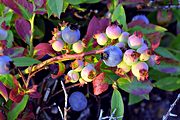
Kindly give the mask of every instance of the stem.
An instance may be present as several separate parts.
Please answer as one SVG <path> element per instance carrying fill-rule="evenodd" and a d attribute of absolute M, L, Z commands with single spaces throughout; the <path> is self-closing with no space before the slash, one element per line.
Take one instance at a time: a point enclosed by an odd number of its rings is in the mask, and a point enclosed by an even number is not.
<path fill-rule="evenodd" d="M 30 22 L 31 27 L 31 31 L 30 44 L 30 48 L 29 55 L 32 56 L 33 56 L 33 52 L 34 48 L 33 43 L 33 39 L 34 35 L 33 37 L 34 29 L 34 19 L 36 14 L 34 12 L 33 15 L 31 19 L 29 20 Z"/>
<path fill-rule="evenodd" d="M 103 53 L 104 52 L 104 48 L 101 49 L 97 50 L 95 50 L 91 51 L 78 54 L 65 54 L 51 58 L 38 64 L 34 66 L 33 67 L 32 71 L 30 72 L 33 72 L 37 70 L 42 68 L 43 67 L 53 63 L 57 61 L 64 61 L 78 59 L 83 58 L 85 56 L 97 54 Z"/>
<path fill-rule="evenodd" d="M 62 88 L 64 92 L 65 100 L 64 113 L 64 120 L 67 120 L 67 111 L 68 111 L 67 107 L 68 95 L 65 88 L 64 83 L 61 81 Z"/>

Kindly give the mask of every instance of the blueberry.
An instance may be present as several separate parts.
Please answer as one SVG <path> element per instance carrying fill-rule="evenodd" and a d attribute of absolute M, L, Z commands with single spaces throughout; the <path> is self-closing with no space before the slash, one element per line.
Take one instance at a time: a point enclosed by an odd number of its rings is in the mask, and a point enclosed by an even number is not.
<path fill-rule="evenodd" d="M 127 43 L 129 35 L 129 33 L 127 32 L 122 32 L 122 33 L 119 37 L 118 39 L 120 43 L 121 42 Z"/>
<path fill-rule="evenodd" d="M 78 29 L 74 29 L 76 30 L 69 28 L 71 27 L 67 27 L 63 29 L 62 32 L 62 37 L 65 42 L 69 44 L 72 44 L 76 42 L 80 39 L 80 31 Z"/>
<path fill-rule="evenodd" d="M 116 46 L 108 46 L 106 49 L 105 47 L 104 54 L 108 55 L 106 56 L 108 57 L 103 60 L 106 65 L 112 67 L 114 67 L 118 65 L 122 60 L 122 56 L 123 54 L 120 48 Z"/>
<path fill-rule="evenodd" d="M 8 32 L 5 30 L 0 28 L 0 40 L 6 40 L 7 36 L 8 36 Z"/>
<path fill-rule="evenodd" d="M 78 92 L 74 92 L 70 95 L 69 99 L 69 103 L 72 109 L 73 110 L 78 112 L 81 111 L 87 107 L 87 100 L 83 93 L 81 92 L 80 92 L 76 91 Z"/>
<path fill-rule="evenodd" d="M 123 61 L 128 65 L 130 66 L 138 61 L 139 56 L 139 52 L 138 54 L 135 50 L 131 49 L 127 49 L 129 50 L 126 50 L 123 57 Z"/>
<path fill-rule="evenodd" d="M 9 67 L 7 67 L 11 64 L 9 63 L 12 62 L 11 58 L 8 56 L 0 56 L 0 74 L 8 74 L 9 72 Z"/>
<path fill-rule="evenodd" d="M 89 64 L 87 65 L 82 69 L 81 74 L 82 79 L 87 82 L 91 82 L 94 78 L 96 75 L 96 71 L 93 64 Z"/>
<path fill-rule="evenodd" d="M 56 51 L 58 52 L 62 50 L 64 46 L 64 43 L 59 37 L 57 41 L 56 39 L 52 44 L 52 48 Z"/>
<path fill-rule="evenodd" d="M 131 70 L 134 76 L 136 76 L 138 80 L 143 80 L 141 81 L 147 80 L 148 76 L 148 65 L 144 62 L 138 62 L 135 64 L 133 64 Z"/>
<path fill-rule="evenodd" d="M 73 70 L 71 70 L 67 73 L 66 78 L 66 80 L 73 83 L 77 82 L 79 79 L 79 73 Z"/>
<path fill-rule="evenodd" d="M 78 42 L 74 43 L 72 47 L 74 52 L 77 53 L 82 53 L 84 49 L 84 47 L 83 42 L 79 40 L 80 41 L 76 41 Z"/>
<path fill-rule="evenodd" d="M 132 20 L 133 21 L 140 20 L 147 24 L 149 24 L 149 22 L 148 18 L 144 15 L 137 15 L 133 17 Z"/>
<path fill-rule="evenodd" d="M 108 37 L 108 38 L 112 39 L 116 39 L 121 35 L 121 31 L 122 31 L 120 27 L 118 25 L 114 24 L 110 25 L 106 28 L 106 34 Z"/>
<path fill-rule="evenodd" d="M 133 34 L 134 35 L 131 35 L 128 39 L 128 46 L 133 49 L 137 49 L 141 47 L 142 46 L 144 41 L 143 38 L 139 38 L 139 37 Z"/>
<path fill-rule="evenodd" d="M 97 33 L 99 34 L 95 34 L 94 37 L 97 41 L 98 44 L 103 46 L 104 45 L 107 43 L 108 39 L 105 33 Z"/>

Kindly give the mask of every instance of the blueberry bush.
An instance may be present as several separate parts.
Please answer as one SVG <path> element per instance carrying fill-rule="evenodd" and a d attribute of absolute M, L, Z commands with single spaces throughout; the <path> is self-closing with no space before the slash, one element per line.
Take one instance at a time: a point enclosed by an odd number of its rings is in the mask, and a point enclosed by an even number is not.
<path fill-rule="evenodd" d="M 149 94 L 155 89 L 162 91 L 171 91 L 176 93 L 180 88 L 180 8 L 180 4 L 178 0 L 171 1 L 171 0 L 107 0 L 0 0 L 0 119 L 5 120 L 25 120 L 40 119 L 54 120 L 58 119 L 71 120 L 77 120 L 96 119 L 101 120 L 105 119 L 114 120 L 122 120 L 129 119 L 126 116 L 127 106 L 140 103 L 144 100 L 151 100 Z M 164 117 L 167 111 L 160 116 L 165 120 L 170 116 L 170 112 Z M 100 101 L 107 97 L 105 103 Z"/>

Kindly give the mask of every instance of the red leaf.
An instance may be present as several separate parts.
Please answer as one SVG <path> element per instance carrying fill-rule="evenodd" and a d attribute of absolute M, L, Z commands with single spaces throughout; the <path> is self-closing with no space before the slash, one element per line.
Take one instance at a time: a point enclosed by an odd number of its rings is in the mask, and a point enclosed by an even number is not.
<path fill-rule="evenodd" d="M 153 33 L 147 34 L 147 38 L 150 40 L 151 44 L 152 51 L 153 50 L 154 50 L 159 47 L 162 36 L 163 35 L 159 32 L 155 32 Z"/>
<path fill-rule="evenodd" d="M 30 97 L 35 98 L 40 98 L 41 96 L 41 94 L 37 92 L 37 89 L 38 85 L 33 85 L 32 88 L 31 88 L 27 91 L 30 96 Z"/>
<path fill-rule="evenodd" d="M 25 40 L 30 37 L 30 31 L 31 33 L 30 29 L 31 29 L 30 23 L 23 18 L 20 18 L 16 20 L 15 23 L 15 28 L 18 34 L 25 43 L 29 43 Z"/>
<path fill-rule="evenodd" d="M 109 24 L 109 20 L 107 19 L 98 20 L 95 16 L 90 20 L 86 34 L 84 38 L 85 41 L 84 41 L 86 45 L 88 43 L 91 38 L 92 38 L 94 34 L 98 32 L 102 32 L 105 31 L 106 28 Z"/>
<path fill-rule="evenodd" d="M 40 59 L 47 54 L 50 55 L 55 53 L 55 51 L 54 51 L 49 43 L 40 43 L 34 48 L 36 52 L 35 56 L 36 54 L 37 59 Z"/>
<path fill-rule="evenodd" d="M 104 82 L 105 74 L 106 73 L 101 73 L 97 76 L 96 77 L 93 81 L 93 85 L 94 95 L 98 95 L 104 92 L 108 89 L 108 83 L 106 83 Z"/>
<path fill-rule="evenodd" d="M 19 4 L 26 8 L 28 11 L 32 13 L 33 11 L 33 7 L 32 3 L 31 3 L 26 0 L 2 0 L 2 4 L 3 3 L 10 8 L 16 12 L 17 14 L 22 15 L 20 10 L 18 6 L 14 1 L 15 1 Z"/>
<path fill-rule="evenodd" d="M 23 93 L 19 94 L 21 93 L 18 93 L 18 87 L 15 88 L 10 91 L 9 99 L 10 99 L 15 102 L 18 103 L 22 100 L 24 94 Z"/>
<path fill-rule="evenodd" d="M 0 84 L 0 93 L 7 103 L 8 98 L 8 94 L 6 88 L 5 87 L 2 83 L 1 81 Z"/>
<path fill-rule="evenodd" d="M 30 112 L 26 113 L 25 113 L 22 118 L 21 120 L 34 120 L 35 118 L 35 116 L 33 112 L 28 113 Z"/>

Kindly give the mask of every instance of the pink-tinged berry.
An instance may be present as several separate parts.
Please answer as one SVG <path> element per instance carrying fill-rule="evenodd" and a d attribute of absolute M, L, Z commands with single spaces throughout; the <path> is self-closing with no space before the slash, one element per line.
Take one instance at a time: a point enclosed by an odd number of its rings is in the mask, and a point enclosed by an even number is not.
<path fill-rule="evenodd" d="M 98 44 L 103 46 L 104 45 L 107 43 L 108 39 L 105 33 L 97 33 L 99 34 L 95 34 L 94 37 L 97 41 Z"/>
<path fill-rule="evenodd" d="M 136 33 L 136 32 L 128 38 L 128 46 L 133 49 L 137 49 L 141 47 L 143 45 L 144 41 L 141 35 L 139 37 L 139 32 L 137 35 Z"/>
<path fill-rule="evenodd" d="M 7 36 L 8 36 L 8 32 L 6 30 L 2 29 L 0 29 L 0 40 L 6 40 Z"/>
<path fill-rule="evenodd" d="M 74 83 L 78 81 L 79 79 L 79 73 L 73 70 L 70 70 L 65 77 L 66 81 L 66 82 L 70 82 Z"/>
<path fill-rule="evenodd" d="M 109 37 L 107 38 L 113 39 L 117 39 L 121 34 L 121 29 L 118 25 L 114 24 L 110 25 L 106 28 L 106 35 Z"/>
<path fill-rule="evenodd" d="M 123 61 L 121 61 L 120 64 L 117 65 L 117 68 L 119 68 L 125 73 L 129 72 L 131 69 L 132 68 Z"/>
<path fill-rule="evenodd" d="M 109 47 L 105 48 L 104 52 L 102 58 L 103 56 L 103 59 L 104 63 L 108 66 L 113 67 L 117 66 L 122 60 L 122 58 L 123 54 L 120 48 L 116 46 L 107 46 Z"/>
<path fill-rule="evenodd" d="M 120 43 L 121 42 L 127 43 L 129 37 L 129 33 L 127 32 L 122 32 L 122 33 L 119 37 L 118 39 Z"/>
<path fill-rule="evenodd" d="M 62 50 L 64 46 L 64 42 L 59 38 L 58 39 L 53 41 L 52 44 L 53 51 L 54 50 L 58 52 Z"/>
<path fill-rule="evenodd" d="M 123 61 L 128 65 L 130 66 L 137 62 L 140 55 L 140 54 L 136 52 L 136 51 L 132 49 L 127 49 L 129 50 L 126 50 L 123 57 Z"/>
<path fill-rule="evenodd" d="M 72 47 L 74 52 L 76 53 L 80 53 L 83 52 L 84 48 L 83 42 L 79 40 L 78 42 L 74 43 Z"/>
<path fill-rule="evenodd" d="M 84 62 L 81 60 L 76 60 L 72 62 L 71 65 L 72 69 L 77 72 L 79 72 L 83 69 L 84 65 Z"/>
<path fill-rule="evenodd" d="M 96 76 L 96 72 L 95 68 L 93 64 L 89 64 L 87 65 L 82 69 L 81 74 L 82 79 L 87 82 L 91 82 L 95 77 Z"/>
<path fill-rule="evenodd" d="M 8 74 L 9 72 L 9 66 L 11 61 L 12 61 L 10 57 L 8 56 L 0 56 L 0 74 Z"/>
<path fill-rule="evenodd" d="M 131 72 L 132 70 L 133 75 L 137 77 L 137 79 L 143 81 L 148 79 L 148 65 L 144 62 L 139 62 L 137 63 L 132 65 Z"/>
<path fill-rule="evenodd" d="M 76 42 L 80 39 L 80 31 L 78 29 L 74 28 L 71 29 L 70 27 L 67 27 L 63 29 L 62 32 L 62 37 L 65 42 L 69 44 L 72 44 Z"/>
<path fill-rule="evenodd" d="M 144 15 L 137 15 L 133 17 L 132 20 L 133 21 L 140 20 L 147 24 L 149 24 L 149 19 Z"/>

